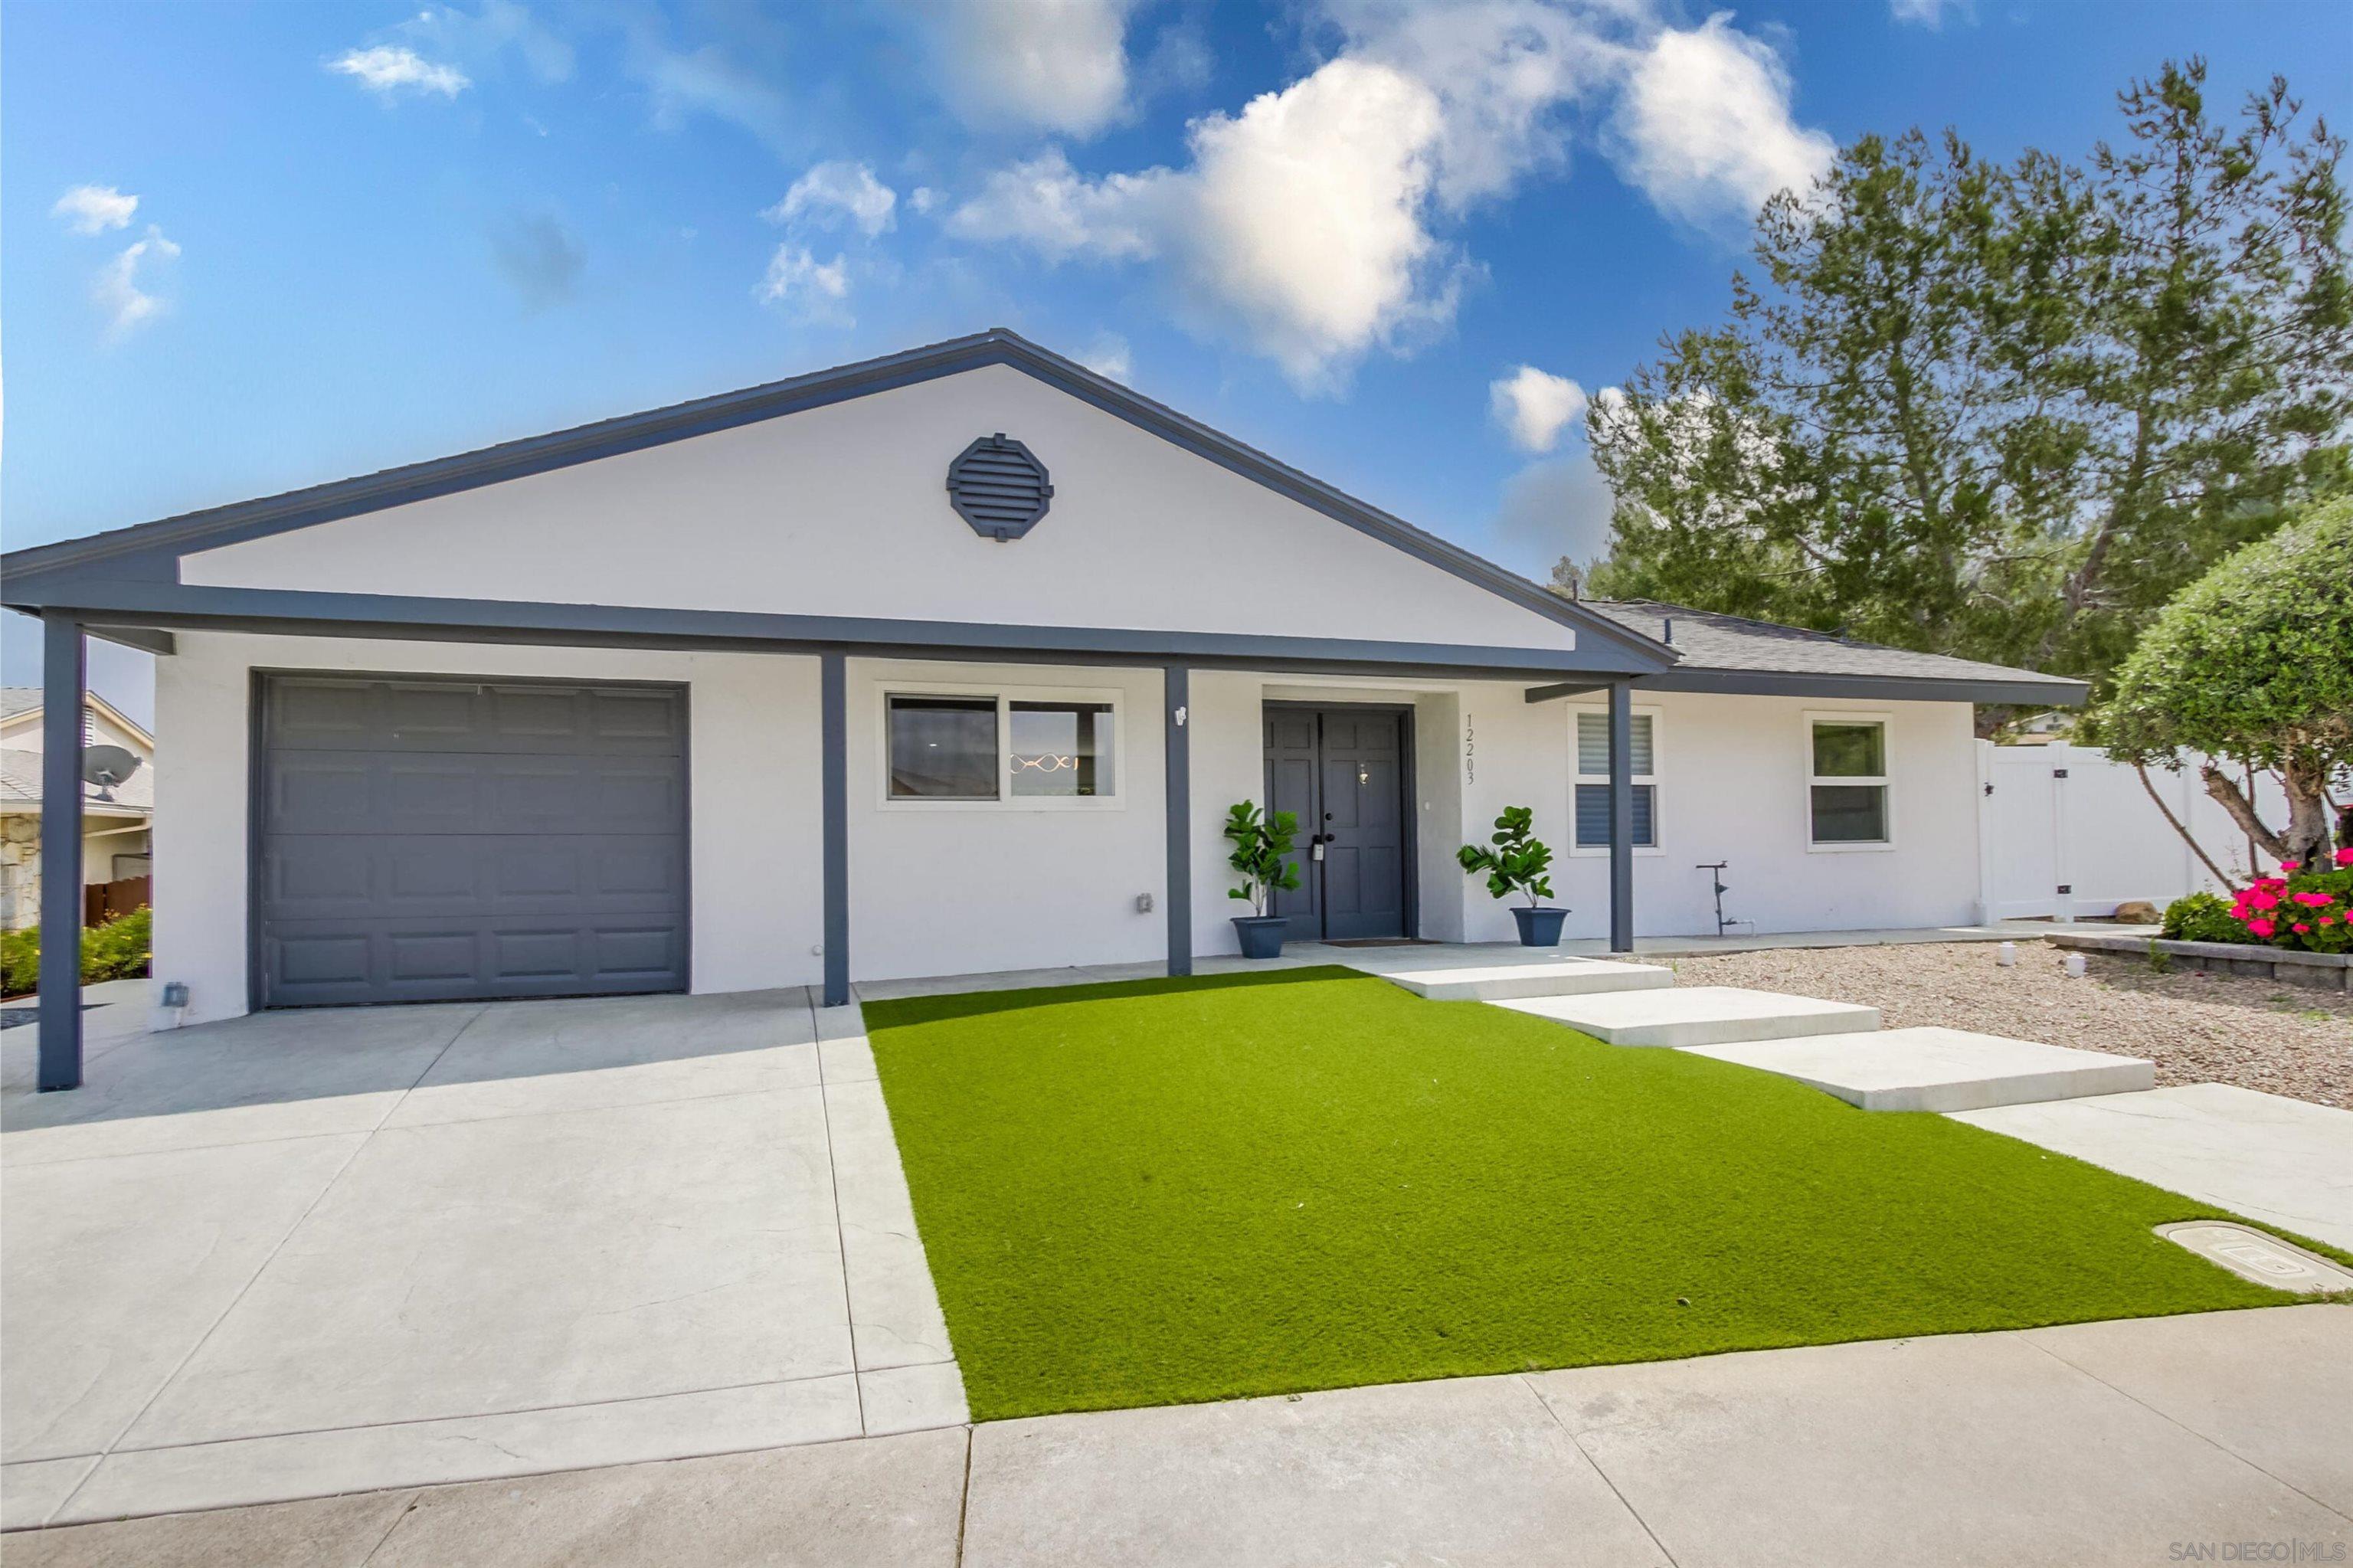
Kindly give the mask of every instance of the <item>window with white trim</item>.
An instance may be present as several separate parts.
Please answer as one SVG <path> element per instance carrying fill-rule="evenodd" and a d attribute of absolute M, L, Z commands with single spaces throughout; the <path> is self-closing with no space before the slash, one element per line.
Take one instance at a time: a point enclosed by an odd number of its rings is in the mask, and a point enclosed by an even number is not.
<path fill-rule="evenodd" d="M 1822 847 L 1882 846 L 1891 842 L 1886 758 L 1887 736 L 1883 719 L 1839 716 L 1810 719 L 1810 832 L 1811 844 Z"/>
<path fill-rule="evenodd" d="M 885 795 L 891 802 L 1086 804 L 1117 799 L 1117 704 L 1105 693 L 1069 698 L 1047 693 L 899 691 L 884 694 Z"/>
<path fill-rule="evenodd" d="M 1581 711 L 1576 714 L 1575 848 L 1606 850 L 1610 842 L 1609 715 L 1605 712 Z M 1645 712 L 1631 715 L 1630 760 L 1633 781 L 1633 846 L 1651 850 L 1658 846 L 1657 796 L 1653 715 Z"/>

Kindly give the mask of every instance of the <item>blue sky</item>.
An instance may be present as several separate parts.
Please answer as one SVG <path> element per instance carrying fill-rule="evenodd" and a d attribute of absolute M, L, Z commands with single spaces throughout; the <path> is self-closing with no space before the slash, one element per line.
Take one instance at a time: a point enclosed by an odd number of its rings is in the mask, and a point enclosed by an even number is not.
<path fill-rule="evenodd" d="M 2341 122 L 2353 108 L 2353 8 L 2335 4 L 1780 3 L 1715 11 L 1667 0 L 1303 0 L 1280 6 L 1081 0 L 763 6 L 729 0 L 469 0 L 448 5 L 17 1 L 0 60 L 0 357 L 7 377 L 0 516 L 13 548 L 466 449 L 1005 324 L 1409 518 L 1530 574 L 1599 546 L 1605 503 L 1583 455 L 1577 409 L 1652 353 L 1659 334 L 1719 317 L 1754 201 L 1861 132 L 1952 124 L 1989 154 L 2036 144 L 2075 158 L 2114 128 L 2113 91 L 2168 56 L 2204 55 L 2228 99 L 2283 70 L 2314 110 Z M 148 703 L 137 658 L 96 654 L 93 683 L 140 712 Z M 37 674 L 31 624 L 11 614 L 1 651 L 11 683 Z"/>

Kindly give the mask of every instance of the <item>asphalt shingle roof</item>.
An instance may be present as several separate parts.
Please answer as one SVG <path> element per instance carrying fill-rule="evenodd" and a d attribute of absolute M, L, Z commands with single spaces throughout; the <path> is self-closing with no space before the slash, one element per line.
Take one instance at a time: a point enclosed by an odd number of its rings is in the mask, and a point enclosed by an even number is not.
<path fill-rule="evenodd" d="M 2044 683 L 2070 690 L 2080 683 L 2065 678 L 1979 662 L 1894 648 L 1836 635 L 1650 600 L 1587 599 L 1581 601 L 1589 609 L 1646 637 L 1669 641 L 1683 656 L 1682 670 L 1708 669 L 1808 674 Z"/>
<path fill-rule="evenodd" d="M 0 750 L 0 805 L 21 810 L 36 810 L 41 805 L 43 752 L 34 749 L 11 747 Z M 142 765 L 131 778 L 112 787 L 110 800 L 102 802 L 98 786 L 84 784 L 84 800 L 94 804 L 102 803 L 126 811 L 153 812 L 154 768 Z"/>

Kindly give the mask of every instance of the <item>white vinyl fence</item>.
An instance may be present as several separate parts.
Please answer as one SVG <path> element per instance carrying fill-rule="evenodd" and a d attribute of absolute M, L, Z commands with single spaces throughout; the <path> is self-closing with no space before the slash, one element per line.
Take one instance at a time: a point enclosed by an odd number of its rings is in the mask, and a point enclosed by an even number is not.
<path fill-rule="evenodd" d="M 2159 906 L 2193 890 L 2224 891 L 2152 802 L 2135 769 L 2093 748 L 2067 745 L 1999 747 L 1982 741 L 1979 745 L 1979 842 L 1985 901 L 1989 918 L 2105 917 L 2122 903 L 2143 899 Z M 2251 874 L 2250 845 L 2242 831 L 2206 792 L 2195 767 L 2176 773 L 2152 768 L 2148 778 L 2168 808 L 2187 825 L 2210 857 L 2242 884 Z M 2284 824 L 2284 801 L 2276 781 L 2259 774 L 2253 797 L 2259 817 L 2274 827 Z"/>

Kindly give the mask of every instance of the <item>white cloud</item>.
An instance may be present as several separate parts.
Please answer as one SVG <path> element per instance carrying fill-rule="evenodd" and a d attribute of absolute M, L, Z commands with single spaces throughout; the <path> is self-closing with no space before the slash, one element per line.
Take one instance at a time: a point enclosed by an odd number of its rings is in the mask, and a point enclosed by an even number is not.
<path fill-rule="evenodd" d="M 1533 454 L 1555 450 L 1565 431 L 1582 416 L 1588 400 L 1577 382 L 1523 364 L 1510 376 L 1493 381 L 1490 387 L 1491 411 L 1518 449 Z"/>
<path fill-rule="evenodd" d="M 1588 451 L 1579 445 L 1565 455 L 1530 463 L 1505 482 L 1488 548 L 1498 562 L 1543 581 L 1555 563 L 1565 556 L 1582 566 L 1608 554 L 1614 502 L 1607 482 L 1595 465 Z"/>
<path fill-rule="evenodd" d="M 762 214 L 768 221 L 780 224 L 801 222 L 829 228 L 846 218 L 870 239 L 894 226 L 895 192 L 877 180 L 868 165 L 837 161 L 817 164 L 791 186 L 783 200 Z"/>
<path fill-rule="evenodd" d="M 903 6 L 923 31 L 939 90 L 963 119 L 983 128 L 1033 129 L 1086 137 L 1104 128 L 1125 112 L 1129 83 L 1125 30 L 1132 0 L 905 0 Z"/>
<path fill-rule="evenodd" d="M 1050 260 L 1167 259 L 1189 310 L 1271 356 L 1302 387 L 1324 386 L 1366 348 L 1452 313 L 1454 277 L 1419 217 L 1433 177 L 1430 154 L 1440 127 L 1437 100 L 1424 86 L 1389 68 L 1344 56 L 1287 89 L 1253 99 L 1238 115 L 1210 114 L 1190 127 L 1192 166 L 1086 178 L 1057 149 L 998 173 L 950 219 L 950 231 L 963 238 L 1019 241 Z"/>
<path fill-rule="evenodd" d="M 1085 353 L 1077 356 L 1081 364 L 1100 375 L 1116 381 L 1125 381 L 1133 371 L 1130 345 L 1122 335 L 1106 331 L 1097 333 Z"/>
<path fill-rule="evenodd" d="M 64 219 L 74 233 L 92 236 L 126 228 L 135 212 L 141 199 L 136 195 L 125 195 L 114 187 L 88 185 L 69 188 L 52 207 L 52 215 Z"/>
<path fill-rule="evenodd" d="M 1555 5 L 1543 0 L 1457 0 L 1453 4 L 1426 5 L 1409 0 L 1330 0 L 1356 53 L 1398 69 L 1429 87 L 1443 108 L 1442 126 L 1434 152 L 1437 196 L 1448 210 L 1458 213 L 1481 200 L 1504 194 L 1531 174 L 1559 169 L 1567 162 L 1567 131 L 1562 112 L 1583 97 L 1604 90 L 1623 66 L 1627 16 L 1641 5 Z"/>
<path fill-rule="evenodd" d="M 652 99 L 652 119 L 658 129 L 677 130 L 693 114 L 706 114 L 745 130 L 774 149 L 790 145 L 788 104 L 783 93 L 754 70 L 746 68 L 716 45 L 690 51 L 677 51 L 641 37 L 631 51 L 631 69 L 646 84 Z"/>
<path fill-rule="evenodd" d="M 1921 26 L 1932 30 L 1939 30 L 1947 15 L 1950 14 L 1966 21 L 1973 18 L 1974 9 L 1968 0 L 1888 0 L 1891 16 L 1897 22 Z"/>
<path fill-rule="evenodd" d="M 909 192 L 906 197 L 906 204 L 911 210 L 918 215 L 927 215 L 946 199 L 944 193 L 927 185 L 919 185 Z"/>
<path fill-rule="evenodd" d="M 777 306 L 797 320 L 812 324 L 850 325 L 853 322 L 847 307 L 850 290 L 846 258 L 839 254 L 828 263 L 819 263 L 806 247 L 787 242 L 778 246 L 754 294 L 762 302 Z"/>
<path fill-rule="evenodd" d="M 1444 125 L 1437 98 L 1425 85 L 1391 68 L 1343 56 L 1283 91 L 1254 99 L 1235 119 L 1213 114 L 1192 127 L 1196 177 L 1187 259 L 1192 290 L 1238 314 L 1251 340 L 1303 385 L 1323 380 L 1333 366 L 1415 324 L 1451 318 L 1452 279 L 1440 275 L 1440 247 L 1420 220 L 1435 172 L 1431 154 Z"/>
<path fill-rule="evenodd" d="M 1184 164 L 1088 175 L 1054 146 L 997 171 L 947 220 L 957 238 L 1026 246 L 1049 261 L 1147 262 L 1160 267 L 1187 322 L 1274 359 L 1302 388 L 1334 387 L 1367 352 L 1405 353 L 1451 321 L 1461 287 L 1479 271 L 1449 232 L 1471 209 L 1567 167 L 1572 130 L 1620 99 L 1627 161 L 1663 211 L 1713 213 L 1724 189 L 1762 193 L 1821 167 L 1829 139 L 1789 123 L 1788 80 L 1773 50 L 1717 18 L 1687 34 L 1662 29 L 1647 0 L 1323 0 L 1343 47 L 1311 73 L 1239 109 L 1194 120 Z M 1694 101 L 1708 92 L 1726 95 L 1721 109 Z"/>
<path fill-rule="evenodd" d="M 1694 30 L 1661 32 L 1632 67 L 1615 121 L 1620 169 L 1668 216 L 1699 226 L 1749 221 L 1767 197 L 1785 187 L 1803 190 L 1830 166 L 1836 146 L 1823 132 L 1799 128 L 1790 116 L 1790 79 L 1778 55 L 1769 45 L 1731 27 L 1728 14 L 1719 13 Z"/>
<path fill-rule="evenodd" d="M 471 85 L 470 78 L 454 66 L 427 60 L 406 46 L 382 45 L 351 50 L 327 63 L 330 70 L 353 77 L 371 91 L 389 97 L 406 91 L 453 98 Z"/>
<path fill-rule="evenodd" d="M 1059 147 L 988 175 L 979 195 L 957 209 L 947 221 L 949 232 L 962 238 L 1022 242 L 1054 262 L 1080 256 L 1099 260 L 1143 260 L 1158 254 L 1166 196 L 1177 176 L 1165 168 L 1094 179 L 1080 175 Z"/>
<path fill-rule="evenodd" d="M 427 6 L 396 30 L 434 50 L 495 71 L 506 52 L 512 50 L 539 81 L 553 83 L 569 80 L 576 60 L 571 43 L 536 20 L 527 7 L 512 0 L 484 0 L 479 10 L 470 13 L 453 5 Z"/>
<path fill-rule="evenodd" d="M 154 271 L 174 260 L 182 254 L 180 246 L 165 238 L 159 228 L 150 225 L 143 238 L 129 245 L 96 273 L 91 285 L 92 297 L 105 319 L 108 339 L 118 342 L 164 311 L 164 301 L 144 288 Z"/>

